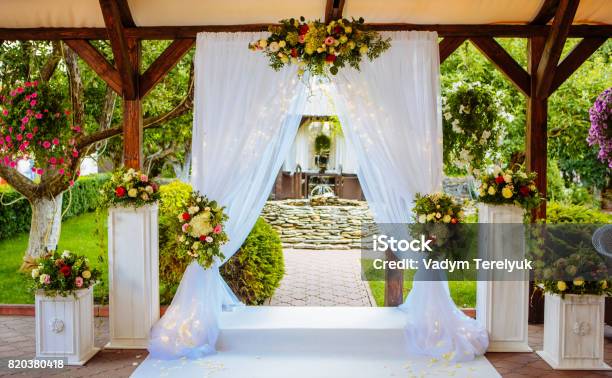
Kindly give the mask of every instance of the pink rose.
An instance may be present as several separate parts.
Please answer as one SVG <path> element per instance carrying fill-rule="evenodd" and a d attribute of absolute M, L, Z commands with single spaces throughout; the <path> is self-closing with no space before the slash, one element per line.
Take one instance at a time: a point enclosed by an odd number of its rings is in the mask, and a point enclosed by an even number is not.
<path fill-rule="evenodd" d="M 45 171 L 41 168 L 38 168 L 36 171 L 36 172 L 38 175 L 42 175 L 44 172 Z"/>
<path fill-rule="evenodd" d="M 187 233 L 189 229 L 189 227 L 190 227 L 188 223 L 184 223 L 182 226 L 182 229 L 183 233 Z"/>
<path fill-rule="evenodd" d="M 23 93 L 24 89 L 22 87 L 18 87 L 17 89 L 17 93 Z"/>
<path fill-rule="evenodd" d="M 83 278 L 81 277 L 76 277 L 75 281 L 75 285 L 79 288 L 81 288 L 83 285 Z"/>
<path fill-rule="evenodd" d="M 35 92 L 31 94 L 31 98 L 36 98 L 37 97 L 37 93 Z"/>
<path fill-rule="evenodd" d="M 42 119 L 43 117 L 44 116 L 40 113 L 37 113 L 35 116 L 36 119 Z"/>
<path fill-rule="evenodd" d="M 213 233 L 218 234 L 222 232 L 222 226 L 219 224 L 215 226 L 213 230 Z"/>
<path fill-rule="evenodd" d="M 213 238 L 211 236 L 207 236 L 205 239 L 206 242 L 211 243 L 213 242 Z"/>
<path fill-rule="evenodd" d="M 52 141 L 53 145 L 59 145 L 59 140 L 58 138 L 54 138 Z"/>
<path fill-rule="evenodd" d="M 5 116 L 7 116 L 9 113 L 7 109 L 3 109 L 2 114 Z"/>
<path fill-rule="evenodd" d="M 51 279 L 50 275 L 45 275 L 44 282 L 46 284 L 50 284 L 51 280 Z"/>
<path fill-rule="evenodd" d="M 27 133 L 26 136 L 27 139 L 31 140 L 33 138 L 33 134 L 31 133 Z"/>
<path fill-rule="evenodd" d="M 72 156 L 76 158 L 77 156 L 78 158 L 79 154 L 77 150 L 73 150 L 72 152 Z"/>
<path fill-rule="evenodd" d="M 57 161 L 55 157 L 51 157 L 49 160 L 49 163 L 53 165 L 54 165 L 58 162 Z"/>
<path fill-rule="evenodd" d="M 16 137 L 17 142 L 18 141 L 22 141 L 23 139 L 23 138 L 22 134 L 18 134 Z"/>
<path fill-rule="evenodd" d="M 16 167 L 16 163 L 15 161 L 11 161 L 9 165 L 10 165 L 11 168 L 15 168 Z"/>
<path fill-rule="evenodd" d="M 26 116 L 27 117 L 23 117 L 21 121 L 22 121 L 23 124 L 25 124 L 29 122 L 29 118 Z"/>
<path fill-rule="evenodd" d="M 69 182 L 69 186 L 72 187 L 73 187 L 75 183 L 74 184 L 74 180 L 70 180 Z"/>
<path fill-rule="evenodd" d="M 58 173 L 61 175 L 63 175 L 65 172 L 66 171 L 62 168 L 58 170 Z"/>
<path fill-rule="evenodd" d="M 30 102 L 30 106 L 33 107 L 37 104 L 37 101 L 35 100 L 31 100 Z"/>
<path fill-rule="evenodd" d="M 143 182 L 148 182 L 148 176 L 144 174 L 143 173 L 140 177 L 140 181 Z"/>
<path fill-rule="evenodd" d="M 332 37 L 330 36 L 325 39 L 324 43 L 329 46 L 334 44 L 335 43 L 335 39 Z"/>
<path fill-rule="evenodd" d="M 42 146 L 46 149 L 50 148 L 51 147 L 51 143 L 48 141 L 44 141 L 42 144 Z"/>

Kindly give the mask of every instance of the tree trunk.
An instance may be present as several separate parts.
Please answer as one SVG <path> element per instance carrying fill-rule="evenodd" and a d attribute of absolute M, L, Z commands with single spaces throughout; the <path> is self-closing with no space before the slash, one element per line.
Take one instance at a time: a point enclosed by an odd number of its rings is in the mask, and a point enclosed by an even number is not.
<path fill-rule="evenodd" d="M 41 199 L 37 199 L 31 202 L 32 214 L 31 224 L 28 247 L 24 259 L 23 270 L 35 259 L 44 255 L 46 250 L 55 250 L 58 244 L 61 228 L 62 202 L 63 193 L 53 199 L 45 198 Z"/>

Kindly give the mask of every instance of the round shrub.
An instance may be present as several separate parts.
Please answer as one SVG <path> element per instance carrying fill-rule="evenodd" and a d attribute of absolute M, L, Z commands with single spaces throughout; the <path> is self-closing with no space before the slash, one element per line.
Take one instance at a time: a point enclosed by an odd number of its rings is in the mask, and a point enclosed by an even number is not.
<path fill-rule="evenodd" d="M 228 284 L 240 299 L 249 304 L 262 304 L 266 298 L 270 298 L 279 284 L 284 272 L 284 265 L 281 241 L 276 231 L 261 218 L 260 218 L 238 252 L 226 263 L 222 266 L 221 273 Z M 175 231 L 177 228 L 175 224 L 178 220 L 177 216 L 188 198 L 192 190 L 191 185 L 177 181 L 160 187 L 159 248 L 160 280 L 160 300 L 162 304 L 170 304 L 185 270 L 190 261 L 177 258 L 177 240 Z"/>
<path fill-rule="evenodd" d="M 263 218 L 259 218 L 251 232 L 238 252 L 222 266 L 221 272 L 230 287 L 245 304 L 262 304 L 267 299 L 272 297 L 284 274 L 284 263 L 281 240 L 277 233 Z"/>

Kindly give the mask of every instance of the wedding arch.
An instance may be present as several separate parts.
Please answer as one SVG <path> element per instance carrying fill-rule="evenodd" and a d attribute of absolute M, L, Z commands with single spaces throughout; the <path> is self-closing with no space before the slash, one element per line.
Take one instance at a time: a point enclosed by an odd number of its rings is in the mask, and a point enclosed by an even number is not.
<path fill-rule="evenodd" d="M 222 249 L 227 260 L 236 252 L 249 233 L 264 205 L 277 173 L 295 138 L 309 90 L 308 77 L 298 77 L 295 64 L 273 72 L 263 55 L 250 53 L 245 47 L 250 41 L 261 39 L 262 33 L 199 33 L 197 37 L 195 64 L 196 76 L 193 141 L 192 184 L 194 188 L 226 208 L 229 218 L 225 228 L 230 240 Z M 358 164 L 358 175 L 376 223 L 410 223 L 413 196 L 417 193 L 430 193 L 441 189 L 442 167 L 442 137 L 440 108 L 439 57 L 436 32 L 403 31 L 385 33 L 392 41 L 392 47 L 376 60 L 362 62 L 361 71 L 351 68 L 342 69 L 330 82 L 337 112 Z M 218 273 L 222 261 L 217 260 L 210 269 L 204 269 L 195 262 L 188 267 L 170 308 L 152 330 L 149 350 L 154 358 L 198 357 L 214 352 L 219 332 L 219 316 L 224 307 L 241 305 Z M 411 352 L 454 361 L 470 360 L 486 351 L 488 340 L 486 328 L 457 309 L 450 296 L 447 283 L 426 276 L 415 282 L 406 302 L 399 308 L 405 313 L 407 341 Z"/>

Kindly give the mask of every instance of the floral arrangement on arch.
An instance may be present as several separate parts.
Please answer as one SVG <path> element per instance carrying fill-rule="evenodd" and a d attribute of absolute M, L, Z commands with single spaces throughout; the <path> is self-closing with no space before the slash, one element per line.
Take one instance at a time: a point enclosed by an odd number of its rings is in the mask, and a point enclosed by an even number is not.
<path fill-rule="evenodd" d="M 510 120 L 512 116 L 504 112 L 500 99 L 501 93 L 496 92 L 491 86 L 477 82 L 470 83 L 462 82 L 455 82 L 442 99 L 443 125 L 443 150 L 444 164 L 453 165 L 460 169 L 464 169 L 478 177 L 481 169 L 494 157 L 490 154 L 498 145 L 503 135 L 503 123 Z"/>
<path fill-rule="evenodd" d="M 513 169 L 503 169 L 498 166 L 496 166 L 484 172 L 480 177 L 479 195 L 478 202 L 500 205 L 508 204 L 520 206 L 526 209 L 531 209 L 537 207 L 540 203 L 542 199 L 535 183 L 536 173 L 534 172 L 527 173 L 522 166 L 517 166 Z"/>
<path fill-rule="evenodd" d="M 333 75 L 337 74 L 339 69 L 348 65 L 358 70 L 363 56 L 367 56 L 371 60 L 375 59 L 390 47 L 390 38 L 384 40 L 379 33 L 367 29 L 362 18 L 355 20 L 340 19 L 326 24 L 318 20 L 306 22 L 303 16 L 298 20 L 293 18 L 281 20 L 279 26 L 270 26 L 269 30 L 271 34 L 267 39 L 260 39 L 249 44 L 250 49 L 256 51 L 262 51 L 269 57 L 271 68 L 278 70 L 286 65 L 295 64 L 299 65 L 298 72 L 300 76 L 306 71 L 316 76 L 327 76 L 329 72 Z"/>
<path fill-rule="evenodd" d="M 100 271 L 90 266 L 88 258 L 84 256 L 74 254 L 67 250 L 60 254 L 56 251 L 51 252 L 39 259 L 37 267 L 31 271 L 32 283 L 31 288 L 34 290 L 43 290 L 45 295 L 50 296 L 54 296 L 58 295 L 65 296 L 72 294 L 77 290 L 86 289 L 99 282 Z"/>
<path fill-rule="evenodd" d="M 158 183 L 150 179 L 147 175 L 133 169 L 120 168 L 114 172 L 110 180 L 104 186 L 102 190 L 103 198 L 102 202 L 104 206 L 139 207 L 159 201 L 160 196 Z"/>
<path fill-rule="evenodd" d="M 567 294 L 590 295 L 612 295 L 612 283 L 605 258 L 594 250 L 591 239 L 594 232 L 598 225 L 588 224 L 544 224 L 531 227 L 531 236 L 527 240 L 529 258 L 533 260 L 534 269 L 533 278 L 537 285 L 541 286 L 545 292 L 557 294 L 563 297 Z"/>
<path fill-rule="evenodd" d="M 223 227 L 225 222 L 228 218 L 224 212 L 224 208 L 219 206 L 216 201 L 210 201 L 204 196 L 197 191 L 193 191 L 185 203 L 183 210 L 178 216 L 179 224 L 178 235 L 178 251 L 179 257 L 195 259 L 203 268 L 208 268 L 212 265 L 215 258 L 223 259 L 224 257 L 221 251 L 221 246 L 227 242 L 228 238 Z"/>
<path fill-rule="evenodd" d="M 589 111 L 591 126 L 589 130 L 589 134 L 587 140 L 590 146 L 599 145 L 598 158 L 605 164 L 607 163 L 609 168 L 612 168 L 612 88 L 608 88 L 598 96 L 595 102 Z"/>
<path fill-rule="evenodd" d="M 70 167 L 79 156 L 76 141 L 82 132 L 81 125 L 72 125 L 71 112 L 58 101 L 58 97 L 51 94 L 47 86 L 40 84 L 36 81 L 28 82 L 0 95 L 0 164 L 13 168 L 17 167 L 17 162 L 23 158 L 33 157 L 35 164 L 32 169 L 35 174 L 42 175 L 48 173 L 61 175 L 72 184 L 72 179 L 69 175 Z"/>

